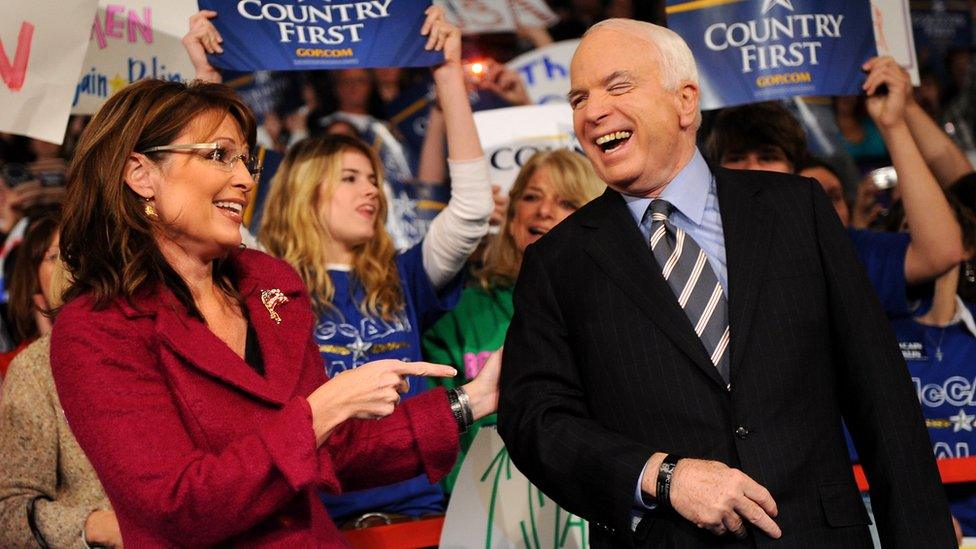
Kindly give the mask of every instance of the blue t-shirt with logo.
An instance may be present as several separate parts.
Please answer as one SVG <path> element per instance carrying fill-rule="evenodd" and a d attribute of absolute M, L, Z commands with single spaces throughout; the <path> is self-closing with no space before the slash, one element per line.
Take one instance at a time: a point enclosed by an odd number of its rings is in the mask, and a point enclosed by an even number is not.
<path fill-rule="evenodd" d="M 335 288 L 333 303 L 335 310 L 326 310 L 320 316 L 314 335 L 330 377 L 374 360 L 393 359 L 408 361 L 422 360 L 420 337 L 442 314 L 456 305 L 462 290 L 462 276 L 458 276 L 439 291 L 435 289 L 423 267 L 420 243 L 396 257 L 396 263 L 405 303 L 404 310 L 391 321 L 362 314 L 358 307 L 364 296 L 362 288 L 350 279 L 350 271 L 330 269 L 329 273 Z M 412 479 L 383 487 L 334 495 L 322 493 L 321 497 L 332 518 L 338 523 L 372 511 L 419 516 L 444 511 L 444 497 L 440 484 L 432 484 L 422 475 Z M 427 379 L 411 376 L 410 389 L 403 398 L 409 398 L 427 390 Z"/>
<path fill-rule="evenodd" d="M 929 326 L 918 323 L 912 316 L 893 320 L 892 325 L 917 392 L 936 459 L 976 456 L 976 337 L 962 321 L 943 327 Z M 965 536 L 976 536 L 976 483 L 946 485 L 952 514 L 959 520 Z M 926 302 L 918 309 L 924 313 L 930 308 L 931 302 Z M 970 314 L 976 314 L 976 309 L 969 307 Z"/>
<path fill-rule="evenodd" d="M 918 323 L 913 315 L 892 320 L 891 324 L 914 385 L 932 444 L 935 458 L 941 459 L 976 456 L 976 337 L 962 321 L 944 327 L 930 326 Z M 966 536 L 976 536 L 976 483 L 945 485 L 952 515 L 957 518 Z M 845 431 L 852 461 L 857 462 L 858 457 L 849 434 Z M 923 314 L 931 308 L 931 301 L 919 304 L 916 314 Z M 967 305 L 970 313 L 976 315 L 976 309 Z"/>

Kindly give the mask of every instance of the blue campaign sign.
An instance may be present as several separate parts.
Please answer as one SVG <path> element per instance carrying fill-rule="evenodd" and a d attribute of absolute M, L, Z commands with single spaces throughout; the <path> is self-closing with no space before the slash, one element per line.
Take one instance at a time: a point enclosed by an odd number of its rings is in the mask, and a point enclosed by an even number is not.
<path fill-rule="evenodd" d="M 426 39 L 419 33 L 431 0 L 198 0 L 199 8 L 217 11 L 219 15 L 212 20 L 223 38 L 224 53 L 209 56 L 212 64 L 220 68 L 240 71 L 334 69 L 349 68 L 430 66 L 443 61 L 443 53 L 424 50 Z"/>
<path fill-rule="evenodd" d="M 939 73 L 944 72 L 942 56 L 950 49 L 959 48 L 969 48 L 975 45 L 973 39 L 973 18 L 969 3 L 962 1 L 952 1 L 937 0 L 933 1 L 911 1 L 911 20 L 916 47 L 919 51 L 920 60 Z"/>
<path fill-rule="evenodd" d="M 735 105 L 805 95 L 859 95 L 865 76 L 860 67 L 868 59 L 877 56 L 869 0 L 667 0 L 668 27 L 683 37 L 693 52 L 698 66 L 702 96 L 702 108 L 706 110 Z"/>

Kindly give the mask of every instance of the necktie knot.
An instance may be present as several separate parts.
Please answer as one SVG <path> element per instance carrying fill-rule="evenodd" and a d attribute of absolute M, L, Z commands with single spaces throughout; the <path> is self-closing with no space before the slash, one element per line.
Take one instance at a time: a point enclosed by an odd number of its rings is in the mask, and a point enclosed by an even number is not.
<path fill-rule="evenodd" d="M 654 199 L 649 206 L 649 211 L 652 223 L 663 221 L 667 221 L 670 215 L 674 211 L 674 207 L 669 201 L 658 199 Z"/>

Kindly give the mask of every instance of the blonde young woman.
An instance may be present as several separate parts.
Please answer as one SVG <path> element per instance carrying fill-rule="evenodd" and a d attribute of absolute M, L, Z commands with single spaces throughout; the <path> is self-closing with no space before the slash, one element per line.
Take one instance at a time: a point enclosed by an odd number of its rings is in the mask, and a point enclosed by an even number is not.
<path fill-rule="evenodd" d="M 509 200 L 502 229 L 497 237 L 488 245 L 484 266 L 475 272 L 478 284 L 465 290 L 458 305 L 424 334 L 423 349 L 425 357 L 458 368 L 457 382 L 474 378 L 494 351 L 501 347 L 513 313 L 512 290 L 520 268 L 525 249 L 580 207 L 602 193 L 606 187 L 597 177 L 586 159 L 572 150 L 541 151 L 531 157 L 521 170 L 509 193 Z M 462 457 L 477 432 L 476 427 L 462 435 Z M 460 465 L 460 459 L 444 484 L 450 489 Z M 481 423 L 495 423 L 494 415 L 484 418 Z M 456 381 L 451 380 L 442 384 L 453 387 Z"/>
<path fill-rule="evenodd" d="M 452 193 L 449 204 L 433 222 L 424 241 L 399 255 L 384 225 L 390 208 L 382 189 L 383 169 L 377 154 L 364 142 L 345 136 L 310 137 L 296 144 L 286 155 L 272 183 L 260 233 L 262 242 L 270 252 L 293 264 L 308 287 L 319 316 L 315 336 L 328 373 L 332 377 L 378 359 L 421 360 L 420 334 L 456 302 L 462 290 L 458 274 L 486 232 L 492 204 L 487 165 L 477 136 L 465 88 L 461 57 L 460 31 L 444 21 L 441 9 L 432 7 L 429 46 L 444 50 L 445 62 L 433 70 L 439 101 L 445 115 Z M 349 527 L 361 527 L 443 512 L 443 493 L 422 476 L 398 484 L 361 492 L 322 497 L 333 518 Z M 426 380 L 415 376 L 405 399 L 425 390 Z"/>

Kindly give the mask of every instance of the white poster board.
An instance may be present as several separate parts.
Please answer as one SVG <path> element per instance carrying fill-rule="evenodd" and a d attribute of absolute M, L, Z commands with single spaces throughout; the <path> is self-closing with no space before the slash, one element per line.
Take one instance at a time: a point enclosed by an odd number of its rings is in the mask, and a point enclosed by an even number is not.
<path fill-rule="evenodd" d="M 576 39 L 557 42 L 528 52 L 508 62 L 507 66 L 518 73 L 525 84 L 528 94 L 534 103 L 541 104 L 567 101 L 566 97 L 570 88 L 569 70 L 571 61 L 580 40 Z"/>
<path fill-rule="evenodd" d="M 920 85 L 919 70 L 912 29 L 909 4 L 908 0 L 871 0 L 871 10 L 875 37 L 878 54 L 891 56 L 910 73 L 912 83 L 915 87 Z"/>
<path fill-rule="evenodd" d="M 434 0 L 434 3 L 444 8 L 448 21 L 460 28 L 463 34 L 478 34 L 502 32 L 513 32 L 519 27 L 549 27 L 559 20 L 544 0 Z"/>
<path fill-rule="evenodd" d="M 542 150 L 567 149 L 581 150 L 572 128 L 572 112 L 567 102 L 552 104 L 515 107 L 475 112 L 474 117 L 480 140 L 489 162 L 491 184 L 500 186 L 503 194 L 508 192 L 522 166 L 536 152 Z"/>
<path fill-rule="evenodd" d="M 89 38 L 90 26 L 78 22 L 90 21 L 96 10 L 98 0 L 61 0 L 55 5 L 49 2 L 34 0 L 4 0 L 0 27 L 0 131 L 24 135 L 58 144 L 62 143 L 66 129 L 75 88 Z"/>
<path fill-rule="evenodd" d="M 479 431 L 465 458 L 456 481 L 447 511 L 439 547 L 443 549 L 468 549 L 475 548 L 498 549 L 516 548 L 535 549 L 546 547 L 573 549 L 585 549 L 588 545 L 588 523 L 562 509 L 535 487 L 513 465 L 503 442 L 493 427 L 483 427 Z"/>
<path fill-rule="evenodd" d="M 193 80 L 194 69 L 180 40 L 189 28 L 188 20 L 197 10 L 196 0 L 99 0 L 97 13 L 90 28 L 91 33 L 85 58 L 72 102 L 72 114 L 94 114 L 112 94 L 131 83 L 147 77 L 173 81 Z"/>

